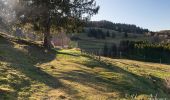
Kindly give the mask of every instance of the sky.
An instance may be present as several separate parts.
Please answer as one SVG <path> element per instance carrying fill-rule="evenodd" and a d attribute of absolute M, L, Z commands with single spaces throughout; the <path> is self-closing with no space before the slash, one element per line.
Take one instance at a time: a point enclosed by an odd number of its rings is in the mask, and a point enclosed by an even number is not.
<path fill-rule="evenodd" d="M 143 28 L 146 28 L 152 31 L 169 30 L 170 30 L 170 0 L 96 0 L 97 3 L 100 7 L 99 13 L 91 18 L 93 21 L 106 20 L 111 21 L 115 23 L 119 23 L 134 24 Z"/>

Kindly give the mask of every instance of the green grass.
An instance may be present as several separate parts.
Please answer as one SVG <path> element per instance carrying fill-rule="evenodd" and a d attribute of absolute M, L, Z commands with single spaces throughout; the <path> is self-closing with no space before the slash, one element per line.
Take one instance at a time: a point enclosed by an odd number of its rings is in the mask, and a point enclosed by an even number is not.
<path fill-rule="evenodd" d="M 128 33 L 128 37 L 126 38 L 124 38 L 124 33 L 118 32 L 119 31 L 110 30 L 102 28 L 97 28 L 95 29 L 100 29 L 104 32 L 110 31 L 108 32 L 113 33 L 115 34 L 115 38 L 107 37 L 105 38 L 107 39 L 96 39 L 92 37 L 88 37 L 87 33 L 81 33 L 76 35 L 82 40 L 80 40 L 78 41 L 79 47 L 82 48 L 104 48 L 105 43 L 107 43 L 108 46 L 112 46 L 113 44 L 113 43 L 117 45 L 121 44 L 120 43 L 120 41 L 130 40 L 131 41 L 151 41 L 151 37 L 145 36 L 145 34 L 140 34 Z"/>
<path fill-rule="evenodd" d="M 119 99 L 128 99 L 130 100 L 135 97 L 139 99 L 148 97 L 152 94 L 154 96 L 157 94 L 159 98 L 170 98 L 167 90 L 164 84 L 164 79 L 170 77 L 170 69 L 169 65 L 163 65 L 152 63 L 147 63 L 136 61 L 121 59 L 111 59 L 102 57 L 102 61 L 100 62 L 90 57 L 83 55 L 77 50 L 69 50 L 47 51 L 33 44 L 31 45 L 20 43 L 16 41 L 11 41 L 4 38 L 0 36 L 0 100 L 28 100 L 26 99 L 34 100 L 51 99 L 49 100 L 64 99 L 79 100 L 83 99 L 90 100 L 96 100 Z"/>

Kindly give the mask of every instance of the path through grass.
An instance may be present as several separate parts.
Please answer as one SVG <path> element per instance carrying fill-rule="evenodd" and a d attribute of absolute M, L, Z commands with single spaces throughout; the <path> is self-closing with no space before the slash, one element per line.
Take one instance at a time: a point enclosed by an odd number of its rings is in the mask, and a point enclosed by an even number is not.
<path fill-rule="evenodd" d="M 147 63 L 129 60 L 117 59 L 102 58 L 104 62 L 99 62 L 91 58 L 86 56 L 82 56 L 79 51 L 75 50 L 66 50 L 52 51 L 48 52 L 45 50 L 35 45 L 31 45 L 20 43 L 16 41 L 8 41 L 2 37 L 0 37 L 0 99 L 11 100 L 19 99 L 20 100 L 27 99 L 36 100 L 51 99 L 49 100 L 63 99 L 67 99 L 78 100 L 82 99 L 93 100 L 122 99 L 124 98 L 129 99 L 135 94 L 138 98 L 145 98 L 151 95 L 156 95 L 161 98 L 170 98 L 167 90 L 164 83 L 164 79 L 170 77 L 170 69 L 169 65 L 163 65 L 151 63 Z"/>

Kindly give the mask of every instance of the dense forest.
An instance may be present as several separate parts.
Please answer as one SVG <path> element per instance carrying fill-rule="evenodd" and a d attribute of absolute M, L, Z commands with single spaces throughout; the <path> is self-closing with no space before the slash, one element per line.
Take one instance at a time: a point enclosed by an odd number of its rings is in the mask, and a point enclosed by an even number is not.
<path fill-rule="evenodd" d="M 169 58 L 169 57 L 165 56 L 170 54 L 170 43 L 151 43 L 147 41 L 131 41 L 127 40 L 125 41 L 121 41 L 119 45 L 117 45 L 113 43 L 112 43 L 110 47 L 108 44 L 105 44 L 104 48 L 103 49 L 103 56 L 110 57 L 121 57 L 119 56 L 125 57 L 131 59 L 143 60 L 147 61 L 156 62 L 166 63 L 170 63 Z"/>
<path fill-rule="evenodd" d="M 150 31 L 148 29 L 144 29 L 135 25 L 128 24 L 114 23 L 113 23 L 109 21 L 104 20 L 102 21 L 93 21 L 87 22 L 85 26 L 88 27 L 93 27 L 102 28 L 114 30 L 120 32 L 131 33 L 142 34 Z"/>
<path fill-rule="evenodd" d="M 87 36 L 89 37 L 93 37 L 97 39 L 106 39 L 107 37 L 114 38 L 115 38 L 115 33 L 113 32 L 108 31 L 104 31 L 101 29 L 95 29 L 91 28 L 87 30 L 84 30 L 84 32 L 88 33 Z"/>

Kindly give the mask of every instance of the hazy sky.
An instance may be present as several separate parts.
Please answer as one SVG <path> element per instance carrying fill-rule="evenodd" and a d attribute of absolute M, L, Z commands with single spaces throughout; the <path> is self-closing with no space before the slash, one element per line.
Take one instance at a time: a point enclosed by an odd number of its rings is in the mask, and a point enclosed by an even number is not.
<path fill-rule="evenodd" d="M 92 19 L 93 20 L 107 20 L 118 23 L 122 23 L 135 24 L 138 26 L 145 28 L 147 28 L 152 31 L 165 30 L 170 30 L 170 0 L 96 0 L 98 5 L 102 6 L 101 7 L 99 12 L 98 15 L 93 16 Z"/>

